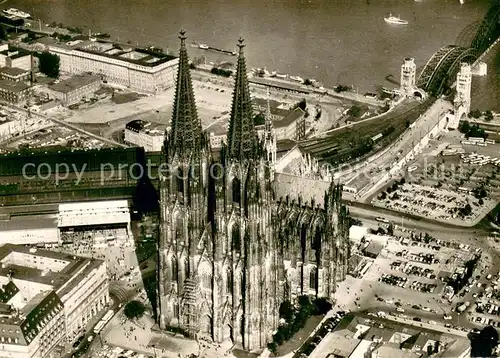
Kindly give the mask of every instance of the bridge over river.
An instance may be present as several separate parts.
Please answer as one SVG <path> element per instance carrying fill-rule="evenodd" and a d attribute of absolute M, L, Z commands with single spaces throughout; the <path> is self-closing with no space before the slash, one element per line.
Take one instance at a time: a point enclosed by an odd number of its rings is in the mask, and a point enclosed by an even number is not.
<path fill-rule="evenodd" d="M 480 24 L 475 24 L 473 36 L 471 36 L 471 27 L 466 27 L 463 34 L 459 36 L 460 45 L 449 45 L 438 50 L 420 71 L 417 81 L 417 87 L 427 93 L 429 97 L 424 101 L 405 101 L 384 115 L 378 117 L 376 121 L 368 119 L 339 129 L 330 131 L 327 135 L 306 140 L 299 143 L 300 148 L 315 157 L 321 162 L 330 164 L 334 167 L 338 167 L 342 164 L 365 160 L 375 152 L 381 150 L 386 147 L 397 138 L 430 108 L 437 98 L 450 89 L 455 81 L 457 73 L 462 62 L 473 64 L 487 52 L 497 43 L 500 36 L 500 0 L 495 0 Z M 464 46 L 464 39 L 468 36 L 473 38 L 468 42 L 468 46 Z M 382 137 L 375 142 L 373 138 L 382 133 Z"/>

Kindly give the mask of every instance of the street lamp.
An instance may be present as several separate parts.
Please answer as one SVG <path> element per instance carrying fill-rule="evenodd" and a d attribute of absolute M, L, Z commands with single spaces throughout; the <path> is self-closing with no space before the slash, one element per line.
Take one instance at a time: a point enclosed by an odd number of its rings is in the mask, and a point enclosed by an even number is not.
<path fill-rule="evenodd" d="M 154 353 L 155 358 L 157 358 L 156 348 L 154 344 L 152 346 Z"/>

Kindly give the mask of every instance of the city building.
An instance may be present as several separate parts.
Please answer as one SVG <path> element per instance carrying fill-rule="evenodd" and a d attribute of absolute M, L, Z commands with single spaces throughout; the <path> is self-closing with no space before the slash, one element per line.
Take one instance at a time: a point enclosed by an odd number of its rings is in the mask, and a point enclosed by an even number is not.
<path fill-rule="evenodd" d="M 266 113 L 268 106 L 270 110 L 270 118 L 274 121 L 278 121 L 282 119 L 287 116 L 290 112 L 290 106 L 280 102 L 273 100 L 269 99 L 257 98 L 253 98 L 252 103 L 255 113 Z"/>
<path fill-rule="evenodd" d="M 28 71 L 32 71 L 32 53 L 22 48 L 14 47 L 8 44 L 0 44 L 0 67 L 14 67 L 22 69 Z"/>
<path fill-rule="evenodd" d="M 0 245 L 6 244 L 33 245 L 48 243 L 57 243 L 58 241 L 57 219 L 54 214 L 53 216 L 13 216 L 6 220 L 7 219 L 0 220 Z"/>
<path fill-rule="evenodd" d="M 0 79 L 0 98 L 6 101 L 13 103 L 17 103 L 21 102 L 25 100 L 29 97 L 30 91 L 30 87 L 26 84 L 22 82 L 13 82 L 9 80 L 4 79 Z"/>
<path fill-rule="evenodd" d="M 169 88 L 174 85 L 176 68 L 179 60 L 172 56 L 144 49 L 134 48 L 127 45 L 121 45 L 98 41 L 90 41 L 76 40 L 63 44 L 56 44 L 48 45 L 48 51 L 60 57 L 60 70 L 66 72 L 76 74 L 88 72 L 101 76 L 104 81 L 124 86 L 134 90 L 150 93 L 155 93 Z"/>
<path fill-rule="evenodd" d="M 63 105 L 68 106 L 78 103 L 84 98 L 91 97 L 91 95 L 99 89 L 101 85 L 101 78 L 95 75 L 87 74 L 82 75 L 78 75 L 49 86 L 48 88 L 54 97 L 58 99 Z"/>
<path fill-rule="evenodd" d="M 269 112 L 273 127 L 275 131 L 276 139 L 279 142 L 295 141 L 303 139 L 305 136 L 306 128 L 305 113 L 301 108 L 296 108 L 291 110 L 287 109 L 278 108 L 273 112 L 272 108 Z M 222 148 L 223 143 L 227 143 L 227 138 L 228 124 L 220 126 L 215 125 L 211 126 L 209 135 L 210 143 L 212 148 Z M 255 128 L 259 137 L 263 136 L 265 132 L 265 124 L 255 126 Z"/>
<path fill-rule="evenodd" d="M 341 358 L 376 357 L 388 357 L 409 358 L 428 357 L 434 355 L 438 357 L 455 357 L 464 358 L 470 356 L 470 344 L 469 340 L 464 332 L 439 326 L 418 323 L 410 320 L 393 320 L 380 312 L 380 318 L 375 315 L 367 316 L 359 313 L 350 313 L 345 316 L 334 330 L 326 335 L 309 355 L 309 357 L 316 358 L 337 357 Z"/>
<path fill-rule="evenodd" d="M 143 121 L 144 120 L 134 120 L 126 124 L 124 132 L 124 142 L 141 147 L 143 147 L 146 152 L 157 151 L 161 151 L 163 144 L 165 132 L 167 128 L 163 125 L 155 123 Z"/>
<path fill-rule="evenodd" d="M 273 120 L 273 125 L 275 129 L 276 133 L 277 140 L 300 140 L 305 138 L 306 125 L 305 116 L 305 112 L 299 108 L 295 108 L 294 110 L 288 111 L 288 114 L 281 119 L 277 120 Z"/>
<path fill-rule="evenodd" d="M 100 231 L 103 240 L 112 241 L 117 239 L 128 240 L 129 238 L 131 217 L 130 212 L 130 206 L 128 200 L 109 200 L 105 201 L 95 201 L 59 204 L 58 220 L 57 225 L 59 232 L 59 240 L 61 244 L 75 243 L 82 234 L 89 231 Z"/>
<path fill-rule="evenodd" d="M 109 303 L 108 282 L 106 265 L 103 261 L 83 258 L 23 246 L 5 245 L 0 247 L 0 292 L 0 357 L 19 358 L 47 358 L 53 349 L 73 340 L 76 335 L 83 333 L 88 322 Z"/>
<path fill-rule="evenodd" d="M 184 32 L 180 33 L 181 42 L 176 89 L 170 132 L 166 135 L 163 158 L 170 167 L 170 175 L 161 175 L 159 184 L 161 221 L 160 226 L 158 276 L 158 321 L 160 328 L 178 327 L 192 337 L 209 339 L 219 343 L 230 340 L 237 346 L 249 351 L 265 347 L 279 323 L 279 306 L 285 300 L 294 301 L 299 295 L 310 295 L 334 300 L 336 283 L 345 279 L 350 248 L 348 237 L 348 213 L 341 201 L 342 188 L 331 182 L 320 195 L 323 201 L 290 201 L 287 195 L 275 195 L 274 189 L 282 185 L 274 175 L 273 163 L 267 160 L 274 157 L 273 135 L 271 119 L 267 118 L 266 134 L 260 139 L 255 128 L 245 61 L 243 40 L 239 39 L 239 52 L 227 144 L 222 147 L 218 161 L 214 163 L 208 137 L 202 130 L 196 107 L 191 80 Z"/>
<path fill-rule="evenodd" d="M 30 71 L 28 70 L 15 67 L 4 67 L 0 68 L 0 79 L 3 79 L 8 80 L 14 82 L 22 82 L 29 81 L 30 77 Z"/>

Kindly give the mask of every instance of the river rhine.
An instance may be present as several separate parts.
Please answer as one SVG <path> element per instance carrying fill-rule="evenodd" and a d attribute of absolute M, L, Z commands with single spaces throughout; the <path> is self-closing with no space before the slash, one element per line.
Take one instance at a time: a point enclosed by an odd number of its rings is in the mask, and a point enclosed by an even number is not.
<path fill-rule="evenodd" d="M 384 79 L 389 73 L 398 78 L 403 57 L 414 57 L 418 67 L 424 66 L 433 53 L 443 46 L 456 43 L 460 33 L 469 25 L 482 19 L 488 8 L 489 0 L 467 0 L 463 6 L 456 0 L 350 0 L 200 0 L 196 1 L 164 0 L 6 0 L 2 6 L 20 8 L 47 22 L 57 21 L 72 26 L 110 33 L 114 38 L 144 45 L 155 45 L 176 53 L 178 44 L 177 33 L 182 26 L 186 29 L 189 40 L 233 50 L 239 36 L 245 37 L 248 67 L 265 67 L 269 70 L 316 79 L 330 87 L 339 83 L 357 86 L 360 92 L 373 91 L 378 86 L 392 86 Z M 500 53 L 498 45 L 489 58 L 488 78 L 474 79 L 473 107 L 500 111 Z M 390 12 L 410 22 L 407 26 L 388 25 L 383 20 Z M 208 61 L 223 60 L 234 61 L 234 57 L 208 54 Z M 191 57 L 207 54 L 190 47 Z"/>

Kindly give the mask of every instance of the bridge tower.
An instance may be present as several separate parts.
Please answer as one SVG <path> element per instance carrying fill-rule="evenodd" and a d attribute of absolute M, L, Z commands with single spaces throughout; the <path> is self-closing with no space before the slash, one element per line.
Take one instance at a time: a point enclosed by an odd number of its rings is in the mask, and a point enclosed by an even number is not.
<path fill-rule="evenodd" d="M 413 95 L 417 89 L 416 84 L 416 66 L 415 62 L 413 58 L 405 58 L 403 65 L 401 67 L 401 78 L 400 83 L 401 85 L 400 90 L 404 96 L 409 97 L 413 96 Z"/>
<path fill-rule="evenodd" d="M 467 63 L 461 63 L 461 67 L 457 75 L 456 88 L 456 93 L 454 101 L 454 111 L 455 115 L 452 121 L 448 123 L 448 128 L 452 128 L 454 129 L 458 128 L 459 122 L 462 117 L 467 116 L 470 111 L 471 97 L 471 92 L 472 72 L 471 65 Z"/>

